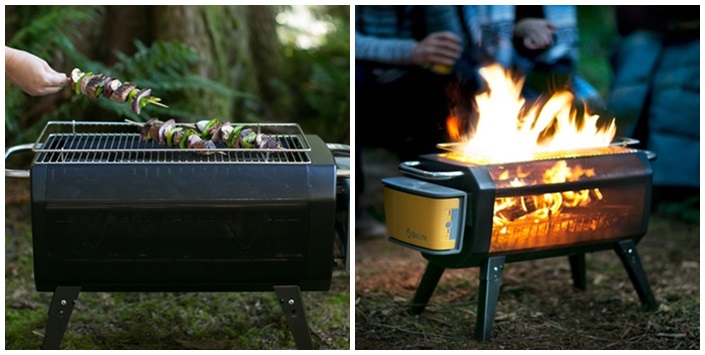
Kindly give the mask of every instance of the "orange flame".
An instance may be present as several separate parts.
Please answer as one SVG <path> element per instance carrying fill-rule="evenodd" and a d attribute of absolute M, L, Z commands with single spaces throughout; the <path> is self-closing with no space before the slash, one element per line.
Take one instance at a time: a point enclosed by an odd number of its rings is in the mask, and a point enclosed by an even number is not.
<path fill-rule="evenodd" d="M 461 139 L 460 128 L 460 119 L 455 115 L 450 115 L 447 119 L 446 123 L 448 134 L 450 138 L 450 139 L 455 141 Z"/>
<path fill-rule="evenodd" d="M 516 220 L 533 220 L 537 223 L 548 218 L 552 215 L 556 216 L 565 208 L 571 208 L 581 206 L 587 206 L 592 200 L 601 200 L 603 196 L 598 189 L 584 189 L 577 191 L 565 191 L 529 196 L 520 196 L 497 198 L 494 207 L 494 225 L 499 227 L 507 225 Z M 540 183 L 552 184 L 577 181 L 582 178 L 588 178 L 595 175 L 594 169 L 585 169 L 579 164 L 569 168 L 566 160 L 560 160 L 552 167 L 544 172 L 540 179 Z M 530 173 L 523 172 L 518 168 L 514 175 L 508 170 L 504 171 L 497 180 L 511 180 L 510 185 L 515 187 L 524 186 L 535 183 L 532 178 Z"/>
<path fill-rule="evenodd" d="M 579 118 L 577 109 L 572 106 L 575 97 L 568 91 L 558 91 L 546 99 L 530 104 L 521 95 L 524 78 L 516 78 L 496 64 L 480 69 L 480 73 L 487 83 L 488 90 L 474 96 L 478 119 L 472 131 L 464 132 L 462 123 L 457 115 L 448 116 L 447 123 L 448 135 L 455 141 L 462 142 L 462 151 L 450 157 L 477 164 L 494 164 L 533 160 L 548 156 L 553 158 L 573 156 L 570 151 L 586 149 L 602 149 L 610 145 L 616 132 L 616 125 L 614 119 L 602 128 L 598 124 L 599 116 L 589 114 L 586 108 Z M 530 233 L 536 228 L 514 228 L 518 225 L 543 225 L 566 210 L 587 206 L 595 201 L 603 200 L 603 196 L 598 188 L 573 191 L 563 191 L 524 196 L 515 196 L 496 198 L 494 207 L 493 224 L 499 235 Z M 594 169 L 584 168 L 580 165 L 569 166 L 568 160 L 557 160 L 553 166 L 545 171 L 522 171 L 521 164 L 513 171 L 505 170 L 495 179 L 505 181 L 505 186 L 517 187 L 540 184 L 560 184 L 595 177 Z M 596 223 L 591 223 L 589 228 L 597 228 Z"/>
<path fill-rule="evenodd" d="M 489 90 L 475 96 L 475 101 L 479 119 L 472 135 L 469 131 L 465 134 L 459 132 L 460 122 L 456 116 L 450 116 L 447 121 L 448 132 L 456 140 L 466 140 L 463 151 L 472 156 L 482 157 L 482 160 L 494 163 L 531 160 L 538 155 L 545 153 L 604 147 L 610 144 L 616 132 L 616 125 L 613 118 L 607 126 L 600 128 L 597 124 L 599 116 L 588 114 L 587 109 L 579 120 L 576 111 L 572 106 L 574 96 L 568 91 L 555 92 L 546 102 L 527 106 L 526 101 L 521 95 L 524 78 L 515 79 L 498 64 L 480 69 L 480 73 L 487 83 Z"/>

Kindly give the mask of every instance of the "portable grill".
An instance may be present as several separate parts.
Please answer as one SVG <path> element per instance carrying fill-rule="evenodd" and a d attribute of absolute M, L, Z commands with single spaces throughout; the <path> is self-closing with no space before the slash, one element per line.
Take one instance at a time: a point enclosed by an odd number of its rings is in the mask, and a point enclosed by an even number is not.
<path fill-rule="evenodd" d="M 138 128 L 131 124 L 118 122 L 49 122 L 35 143 L 14 147 L 6 152 L 6 158 L 17 151 L 33 149 L 35 156 L 30 171 L 6 170 L 6 176 L 30 178 L 31 184 L 34 274 L 37 291 L 54 292 L 43 348 L 58 348 L 80 291 L 120 292 L 221 291 L 275 291 L 298 348 L 313 348 L 299 291 L 327 291 L 331 286 L 336 215 L 337 185 L 349 177 L 349 171 L 338 170 L 331 149 L 317 136 L 304 134 L 297 124 L 245 124 L 258 133 L 266 133 L 282 142 L 282 149 L 178 149 L 140 140 Z"/>
<path fill-rule="evenodd" d="M 411 313 L 418 314 L 423 311 L 446 268 L 480 267 L 479 297 L 475 337 L 482 342 L 489 340 L 505 263 L 568 255 L 574 285 L 583 290 L 586 286 L 585 253 L 613 248 L 622 261 L 643 305 L 653 310 L 657 305 L 639 258 L 635 246 L 647 231 L 651 194 L 651 153 L 626 147 L 625 141 L 608 147 L 546 154 L 528 161 L 492 163 L 466 153 L 453 144 L 439 144 L 447 152 L 420 156 L 418 161 L 401 163 L 400 170 L 405 176 L 383 179 L 385 199 L 385 213 L 391 241 L 420 251 L 428 263 L 411 305 Z M 572 179 L 552 179 L 556 174 Z"/>

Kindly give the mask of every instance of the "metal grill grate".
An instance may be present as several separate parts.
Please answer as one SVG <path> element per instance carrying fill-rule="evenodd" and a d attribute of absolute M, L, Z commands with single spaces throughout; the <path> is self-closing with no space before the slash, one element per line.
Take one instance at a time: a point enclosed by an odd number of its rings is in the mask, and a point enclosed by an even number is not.
<path fill-rule="evenodd" d="M 610 207 L 603 206 L 590 212 L 587 208 L 583 213 L 563 213 L 541 221 L 535 221 L 531 219 L 514 221 L 504 226 L 494 226 L 492 231 L 490 252 L 530 249 L 551 246 L 566 245 L 607 239 L 617 231 L 633 229 L 634 222 L 636 223 L 632 209 L 628 206 Z"/>
<path fill-rule="evenodd" d="M 258 133 L 263 133 L 279 140 L 284 148 L 278 149 L 238 149 L 228 148 L 206 149 L 188 149 L 170 148 L 153 141 L 147 142 L 141 141 L 139 133 L 140 128 L 132 124 L 116 122 L 111 123 L 95 122 L 49 122 L 35 144 L 35 164 L 59 164 L 63 163 L 84 164 L 117 164 L 218 163 L 267 164 L 310 164 L 310 146 L 298 124 L 242 124 Z"/>
<path fill-rule="evenodd" d="M 563 151 L 543 152 L 532 154 L 531 161 L 544 160 L 585 157 L 631 153 L 635 150 L 626 147 L 630 145 L 638 144 L 640 141 L 629 138 L 617 138 L 611 145 L 604 147 L 587 148 Z M 436 145 L 438 148 L 448 152 L 441 155 L 451 160 L 478 165 L 487 165 L 505 163 L 519 162 L 520 160 L 507 159 L 501 160 L 481 154 L 465 151 L 466 142 L 456 142 L 454 143 L 441 143 Z"/>

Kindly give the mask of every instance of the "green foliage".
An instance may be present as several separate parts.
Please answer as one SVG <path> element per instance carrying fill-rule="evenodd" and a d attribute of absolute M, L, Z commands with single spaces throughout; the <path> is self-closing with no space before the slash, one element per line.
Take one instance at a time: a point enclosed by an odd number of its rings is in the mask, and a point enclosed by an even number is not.
<path fill-rule="evenodd" d="M 322 13 L 317 14 L 334 25 L 334 30 L 328 33 L 323 39 L 322 44 L 318 47 L 307 49 L 301 49 L 290 45 L 287 51 L 292 63 L 289 82 L 296 83 L 298 92 L 303 102 L 300 115 L 302 119 L 302 127 L 307 131 L 314 132 L 328 142 L 345 143 L 350 143 L 350 97 L 349 18 L 335 17 Z"/>
<path fill-rule="evenodd" d="M 17 7 L 18 13 L 16 17 L 8 19 L 8 25 L 20 26 L 14 36 L 5 43 L 9 46 L 21 48 L 43 58 L 53 57 L 53 54 L 61 55 L 57 48 L 62 43 L 69 41 L 79 42 L 85 40 L 83 28 L 98 21 L 104 12 L 101 6 L 27 6 L 25 7 Z"/>
<path fill-rule="evenodd" d="M 616 33 L 616 27 L 614 11 L 614 6 L 578 6 L 578 21 L 580 41 L 579 47 L 580 53 L 580 59 L 578 65 L 578 74 L 582 76 L 589 82 L 605 97 L 608 91 L 611 78 L 611 69 L 609 65 L 609 58 L 612 42 Z"/>
<path fill-rule="evenodd" d="M 16 87 L 6 85 L 6 133 L 10 142 L 21 142 L 32 141 L 47 121 L 58 120 L 113 121 L 126 119 L 144 121 L 151 116 L 167 116 L 183 121 L 194 121 L 210 118 L 208 113 L 196 111 L 188 98 L 202 92 L 228 97 L 238 96 L 252 99 L 251 95 L 237 92 L 226 86 L 193 73 L 200 58 L 196 51 L 182 43 L 157 41 L 148 46 L 139 41 L 134 41 L 137 51 L 131 56 L 121 53 L 115 53 L 119 61 L 111 68 L 100 62 L 92 60 L 78 48 L 78 44 L 85 40 L 82 29 L 102 19 L 101 7 L 38 7 L 20 7 L 21 11 L 30 17 L 34 14 L 36 20 L 25 22 L 22 13 L 16 20 L 21 27 L 7 45 L 28 51 L 48 61 L 59 71 L 61 67 L 68 75 L 74 66 L 85 72 L 100 73 L 137 84 L 141 88 L 151 88 L 153 96 L 160 97 L 170 108 L 162 108 L 151 105 L 146 106 L 140 115 L 135 114 L 127 104 L 120 104 L 101 98 L 94 102 L 81 95 L 68 95 L 56 101 L 51 109 L 37 113 L 29 109 L 40 99 L 29 97 Z"/>
<path fill-rule="evenodd" d="M 80 29 L 96 21 L 101 15 L 100 7 L 43 6 L 28 6 L 26 7 L 17 7 L 17 16 L 7 19 L 7 27 L 18 27 L 16 33 L 7 41 L 5 45 L 27 51 L 51 62 L 52 57 L 62 61 L 66 52 L 61 50 L 66 43 L 83 40 L 83 33 Z M 12 142 L 15 138 L 23 143 L 30 137 L 35 137 L 43 122 L 28 122 L 23 116 L 27 109 L 36 103 L 36 99 L 30 97 L 14 86 L 8 86 L 6 80 L 5 91 L 5 125 L 8 142 Z"/>
<path fill-rule="evenodd" d="M 6 139 L 8 144 L 32 142 L 48 120 L 120 121 L 124 119 L 143 121 L 150 116 L 166 116 L 182 121 L 193 121 L 215 117 L 224 117 L 241 122 L 259 122 L 264 107 L 270 112 L 287 112 L 282 120 L 299 123 L 305 132 L 319 135 L 328 142 L 349 143 L 349 70 L 349 18 L 350 6 L 307 6 L 314 16 L 334 26 L 334 30 L 326 35 L 320 46 L 308 49 L 297 48 L 293 43 L 284 43 L 286 60 L 280 76 L 271 75 L 271 86 L 282 100 L 264 99 L 252 87 L 256 63 L 252 63 L 241 52 L 259 44 L 243 42 L 246 35 L 235 19 L 241 8 L 213 6 L 189 10 L 201 12 L 205 24 L 191 24 L 207 33 L 206 38 L 184 38 L 174 42 L 149 41 L 150 35 L 140 36 L 145 42 L 134 41 L 136 52 L 116 53 L 117 63 L 108 65 L 101 58 L 106 55 L 106 26 L 111 20 L 106 6 L 6 6 L 6 45 L 30 52 L 46 60 L 54 69 L 68 74 L 73 68 L 106 74 L 124 81 L 132 81 L 142 88 L 151 88 L 154 96 L 162 98 L 169 108 L 148 105 L 139 116 L 131 111 L 129 105 L 117 104 L 105 99 L 95 101 L 73 94 L 67 89 L 58 94 L 41 97 L 30 97 L 6 81 L 5 87 L 6 111 Z M 198 52 L 184 43 L 200 43 L 204 41 L 212 43 L 212 52 Z M 165 11 L 164 8 L 144 6 L 145 11 Z M 251 95 L 237 89 L 255 91 Z M 135 35 L 127 28 L 127 35 Z"/>

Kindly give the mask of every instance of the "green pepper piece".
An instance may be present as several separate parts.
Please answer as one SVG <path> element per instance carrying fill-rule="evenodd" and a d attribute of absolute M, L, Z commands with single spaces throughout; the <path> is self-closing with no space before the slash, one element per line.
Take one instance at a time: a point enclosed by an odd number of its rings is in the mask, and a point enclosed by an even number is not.
<path fill-rule="evenodd" d="M 241 131 L 243 130 L 244 126 L 240 125 L 234 127 L 232 132 L 229 138 L 227 143 L 226 143 L 228 148 L 232 148 L 235 144 L 236 143 Z"/>
<path fill-rule="evenodd" d="M 208 134 L 208 130 L 214 126 L 215 125 L 219 123 L 219 120 L 217 119 L 212 119 L 206 124 L 201 132 L 201 137 L 204 138 L 204 139 L 209 137 Z"/>
<path fill-rule="evenodd" d="M 91 75 L 92 75 L 92 72 L 87 72 L 80 76 L 78 80 L 75 84 L 75 85 L 74 89 L 76 94 L 79 95 L 81 94 L 80 86 L 82 81 L 86 76 Z"/>
<path fill-rule="evenodd" d="M 257 134 L 253 132 L 252 132 L 248 134 L 242 139 L 243 146 L 246 148 L 250 148 L 254 147 L 254 142 Z"/>
<path fill-rule="evenodd" d="M 212 138 L 211 137 L 208 133 L 208 132 L 214 125 L 218 124 L 219 120 L 217 119 L 212 119 L 212 120 L 208 122 L 201 132 L 200 137 L 205 140 Z"/>
<path fill-rule="evenodd" d="M 180 131 L 184 129 L 181 127 L 177 127 L 175 128 L 174 128 L 168 132 L 167 133 L 166 142 L 167 140 L 167 145 L 168 147 L 172 147 L 173 145 L 173 136 L 175 133 Z"/>
<path fill-rule="evenodd" d="M 104 90 L 104 86 L 107 80 L 107 78 L 103 78 L 103 80 L 101 81 L 96 89 L 95 94 L 96 98 L 100 97 L 102 93 Z"/>
<path fill-rule="evenodd" d="M 128 98 L 131 102 L 136 97 L 140 90 L 136 88 L 133 88 L 128 95 Z"/>
<path fill-rule="evenodd" d="M 187 147 L 187 143 L 189 136 L 193 135 L 198 133 L 191 129 L 188 129 L 184 134 L 184 135 L 179 143 L 179 148 L 184 149 Z"/>

